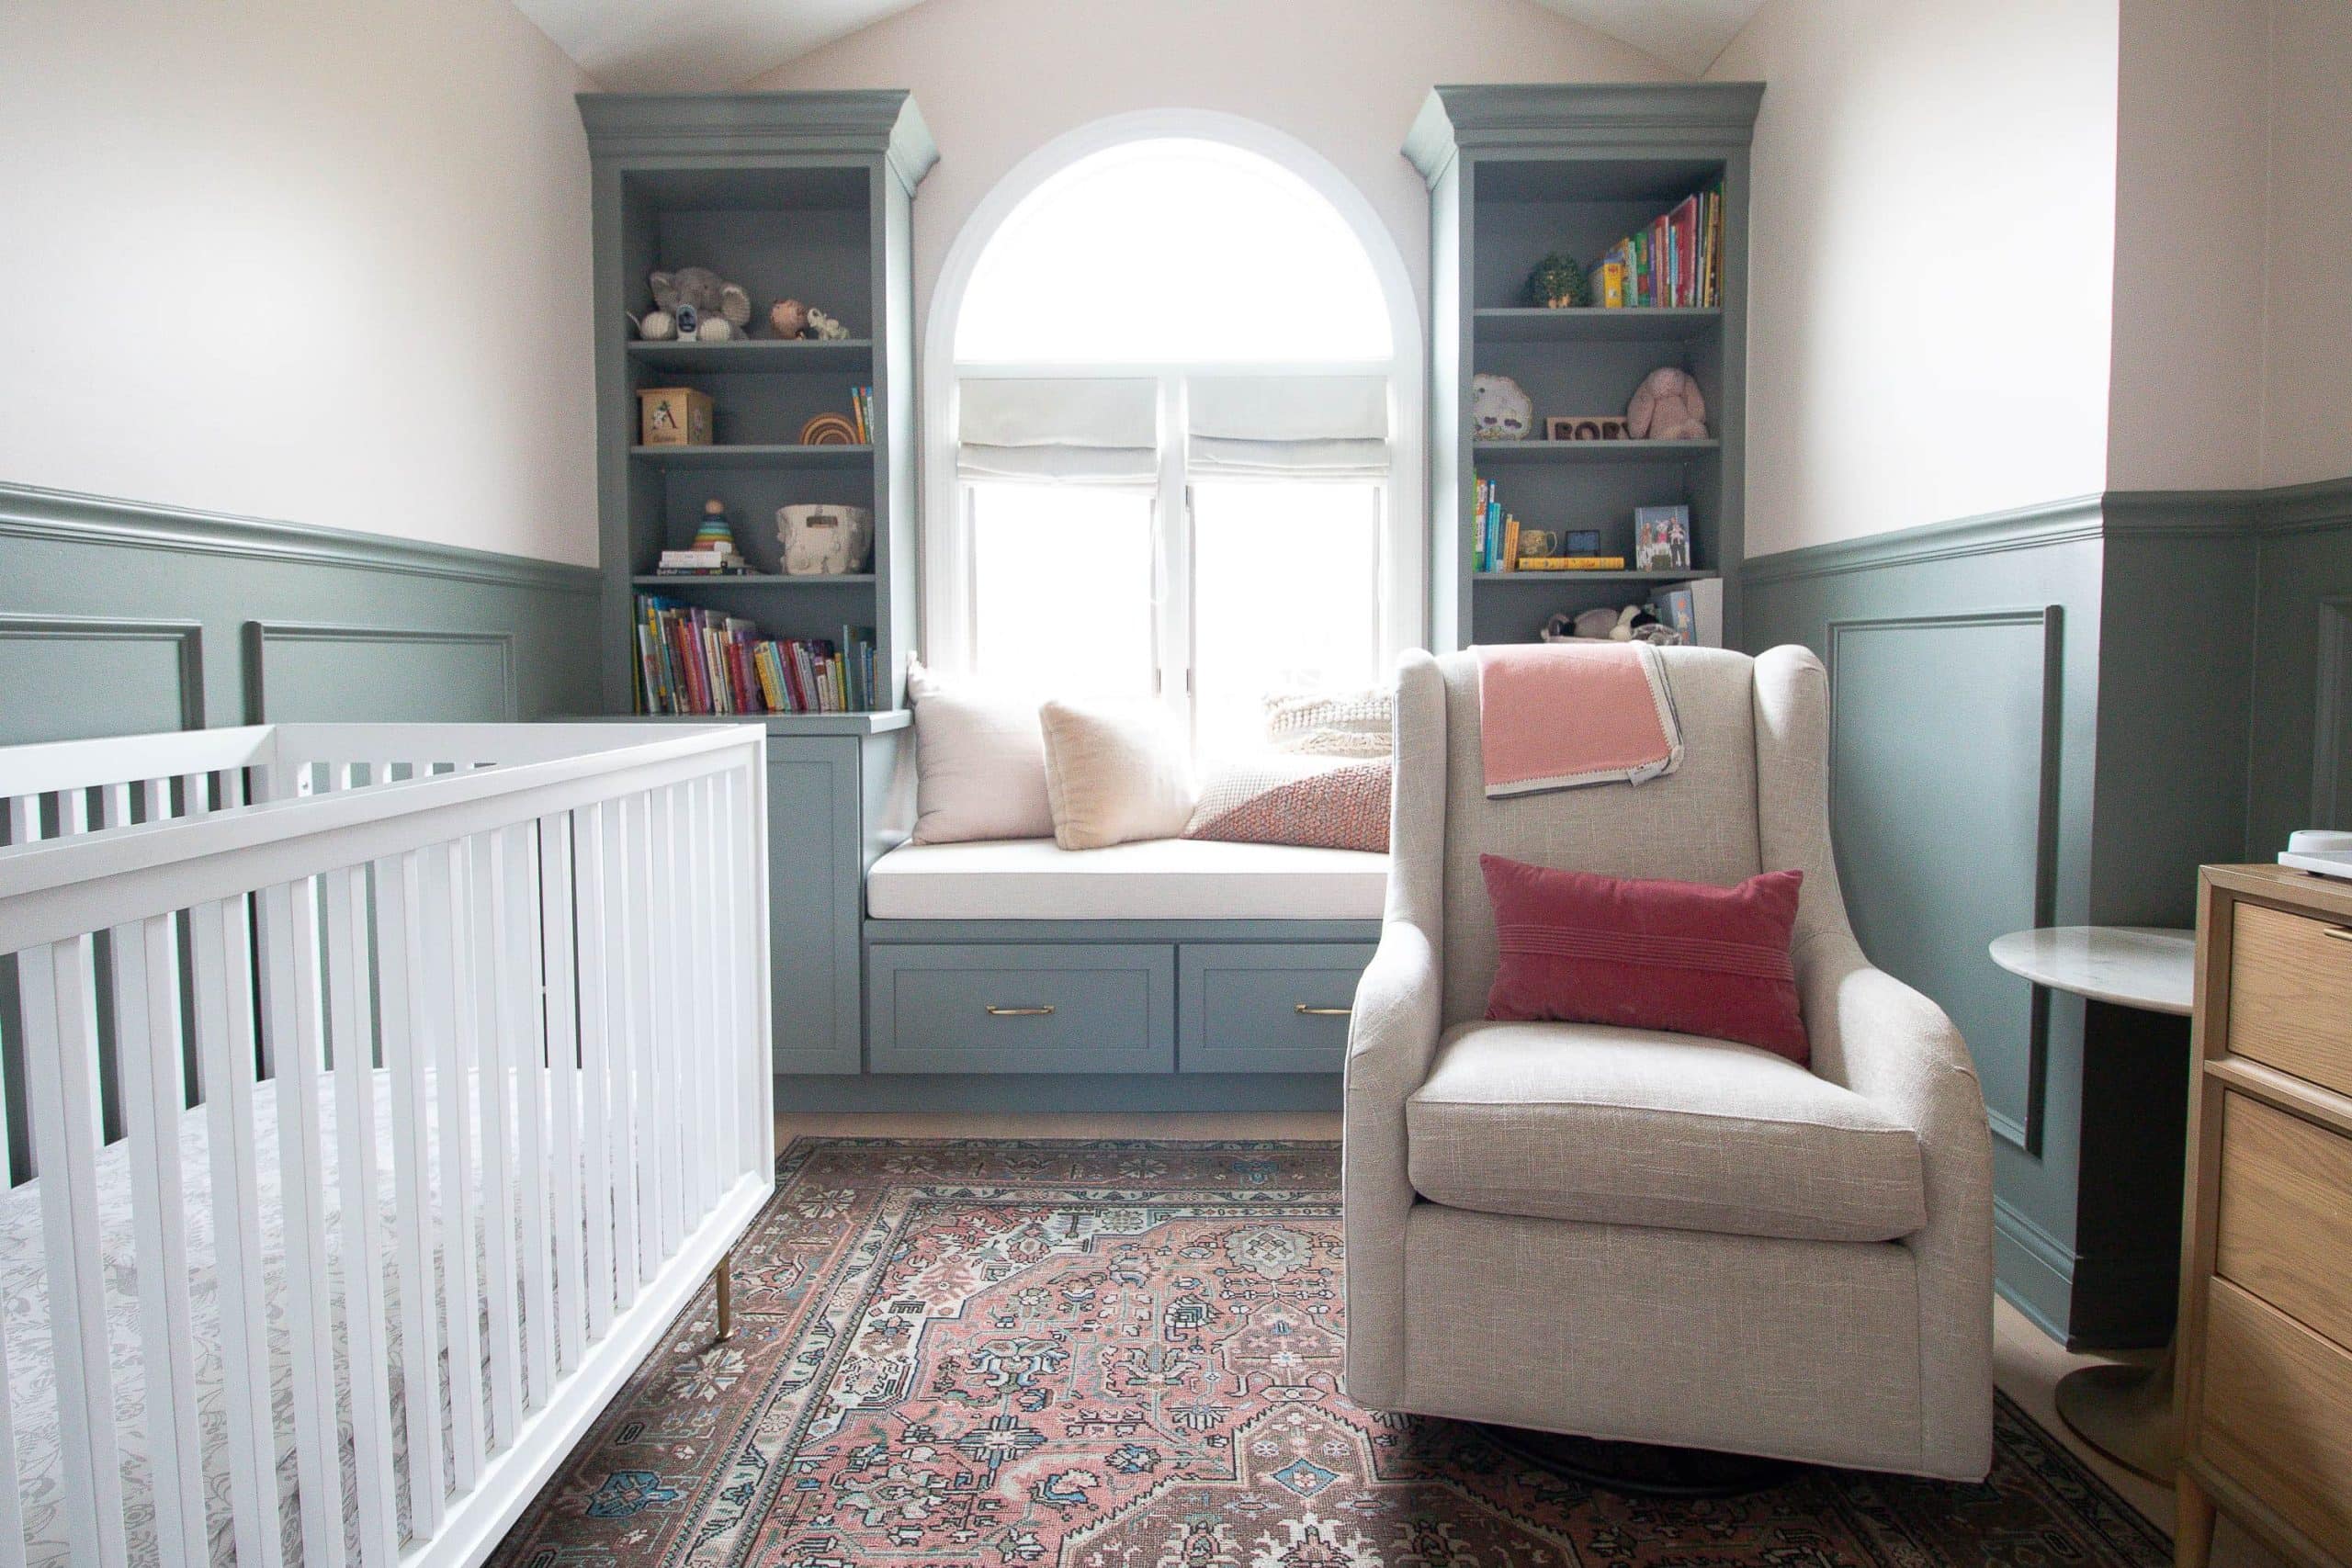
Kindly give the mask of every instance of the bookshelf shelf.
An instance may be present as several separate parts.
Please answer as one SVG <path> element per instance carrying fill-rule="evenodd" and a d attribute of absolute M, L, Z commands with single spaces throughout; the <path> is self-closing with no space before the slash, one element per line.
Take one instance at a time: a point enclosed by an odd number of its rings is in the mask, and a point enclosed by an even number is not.
<path fill-rule="evenodd" d="M 1713 455 L 1721 449 L 1719 439 L 1661 441 L 1575 441 L 1472 442 L 1474 459 L 1479 465 L 1511 463 L 1593 464 L 1676 461 Z"/>
<path fill-rule="evenodd" d="M 1430 630 L 1436 649 L 1533 639 L 1556 611 L 1633 604 L 1690 586 L 1691 604 L 1674 603 L 1709 639 L 1739 646 L 1750 146 L 1762 85 L 1708 81 L 1698 84 L 1448 85 L 1431 91 L 1402 149 L 1428 184 L 1430 220 Z M 1478 442 L 1467 415 L 1476 375 L 1508 376 L 1530 398 L 1535 421 L 1622 414 L 1646 377 L 1663 367 L 1688 374 L 1707 402 L 1706 440 Z M 1696 568 L 1667 571 L 1518 572 L 1487 570 L 1508 544 L 1509 527 L 1597 536 L 1579 554 L 1635 559 L 1636 513 L 1646 508 L 1682 508 Z M 1541 262 L 1557 253 L 1589 266 L 1638 236 L 1642 267 L 1629 298 L 1708 301 L 1671 306 L 1529 308 L 1528 283 Z M 1488 502 L 1499 525 L 1488 545 Z"/>
<path fill-rule="evenodd" d="M 871 464 L 876 453 L 875 446 L 844 445 L 815 446 L 793 445 L 715 444 L 699 446 L 636 446 L 629 448 L 632 457 L 662 468 L 854 468 Z"/>
<path fill-rule="evenodd" d="M 658 574 L 635 574 L 630 581 L 634 587 L 663 592 L 684 588 L 757 589 L 869 587 L 877 581 L 873 574 L 792 575 L 756 573 L 717 575 L 667 575 Z"/>
<path fill-rule="evenodd" d="M 1480 571 L 1474 574 L 1475 581 L 1481 586 L 1495 584 L 1557 586 L 1567 581 L 1668 584 L 1716 580 L 1721 573 L 1711 570 L 1679 569 L 1664 570 L 1631 570 Z"/>
<path fill-rule="evenodd" d="M 855 371 L 871 366 L 874 345 L 870 339 L 824 340 L 751 339 L 718 344 L 631 341 L 625 345 L 628 361 L 666 370 L 702 374 L 733 374 L 808 370 Z"/>
<path fill-rule="evenodd" d="M 1724 312 L 1718 308 L 1593 308 L 1555 310 L 1537 308 L 1488 308 L 1476 310 L 1473 322 L 1478 338 L 1485 343 L 1577 343 L 1681 342 L 1720 330 Z"/>

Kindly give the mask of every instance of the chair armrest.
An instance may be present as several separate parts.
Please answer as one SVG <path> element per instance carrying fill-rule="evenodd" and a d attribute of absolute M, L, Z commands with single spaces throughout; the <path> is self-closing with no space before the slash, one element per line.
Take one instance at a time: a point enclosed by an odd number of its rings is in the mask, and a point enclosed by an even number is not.
<path fill-rule="evenodd" d="M 1798 983 L 1816 1073 L 1867 1099 L 1913 1129 L 1920 1143 L 1928 1223 L 1902 1243 L 1915 1253 L 1920 1308 L 1923 1469 L 1950 1478 L 1978 1479 L 1989 1465 L 1991 1448 L 1991 1301 L 1994 1271 L 1990 1136 L 1980 1084 L 1964 1040 L 1941 1009 L 1919 991 L 1871 966 L 1849 933 L 1832 929 L 1806 940 L 1796 954 Z"/>
<path fill-rule="evenodd" d="M 1394 1407 L 1403 1396 L 1404 1350 L 1405 1226 L 1415 1196 L 1409 1179 L 1406 1102 L 1426 1077 L 1441 1028 L 1442 986 L 1435 947 L 1422 927 L 1392 914 L 1356 991 L 1346 1066 L 1342 1181 L 1348 1260 L 1345 1282 L 1349 1332 L 1346 1348 L 1346 1382 L 1351 1396 L 1373 1408 Z"/>

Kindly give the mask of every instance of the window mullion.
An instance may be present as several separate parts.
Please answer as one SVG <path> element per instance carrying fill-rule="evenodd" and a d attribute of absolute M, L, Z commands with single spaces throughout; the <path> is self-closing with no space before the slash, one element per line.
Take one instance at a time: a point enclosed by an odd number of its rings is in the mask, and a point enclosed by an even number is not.
<path fill-rule="evenodd" d="M 1156 571 L 1154 645 L 1161 701 L 1189 736 L 1193 728 L 1193 636 L 1191 527 L 1185 473 L 1186 418 L 1183 376 L 1171 370 L 1159 374 L 1159 443 L 1157 501 L 1153 510 Z"/>

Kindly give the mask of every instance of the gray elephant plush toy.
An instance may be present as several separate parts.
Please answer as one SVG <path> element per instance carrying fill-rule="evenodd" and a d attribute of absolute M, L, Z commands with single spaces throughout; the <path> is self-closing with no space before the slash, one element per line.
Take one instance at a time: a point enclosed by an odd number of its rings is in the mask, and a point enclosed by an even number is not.
<path fill-rule="evenodd" d="M 649 285 L 659 313 L 669 317 L 678 339 L 718 343 L 746 335 L 752 305 L 747 290 L 705 267 L 688 266 L 673 272 L 656 271 L 649 276 Z"/>

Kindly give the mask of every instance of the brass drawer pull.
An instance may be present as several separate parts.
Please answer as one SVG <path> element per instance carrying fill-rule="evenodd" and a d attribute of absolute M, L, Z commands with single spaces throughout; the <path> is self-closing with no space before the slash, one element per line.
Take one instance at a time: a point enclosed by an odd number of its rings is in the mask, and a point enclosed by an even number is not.
<path fill-rule="evenodd" d="M 989 1005 L 984 1009 L 989 1015 L 998 1017 L 1029 1017 L 1051 1015 L 1055 1010 L 1054 1006 L 1023 1007 L 1003 1007 Z"/>
<path fill-rule="evenodd" d="M 1295 1012 L 1303 1016 L 1324 1017 L 1346 1017 L 1351 1015 L 1351 1007 L 1322 1007 L 1301 1003 L 1295 1005 Z"/>
<path fill-rule="evenodd" d="M 2324 936 L 2342 942 L 2352 942 L 2352 929 L 2337 926 L 2324 926 L 2322 930 Z"/>

